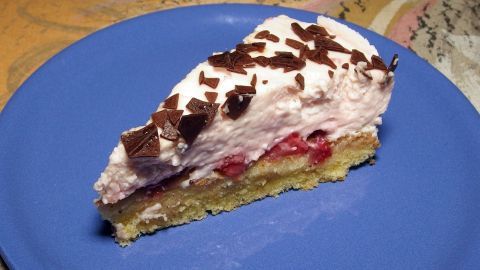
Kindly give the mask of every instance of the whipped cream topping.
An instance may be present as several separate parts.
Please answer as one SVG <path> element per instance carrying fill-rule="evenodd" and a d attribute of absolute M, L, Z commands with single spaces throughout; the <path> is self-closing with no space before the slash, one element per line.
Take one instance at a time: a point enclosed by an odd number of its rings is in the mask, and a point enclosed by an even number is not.
<path fill-rule="evenodd" d="M 257 76 L 256 93 L 242 116 L 235 120 L 225 117 L 219 112 L 210 125 L 201 132 L 192 145 L 170 141 L 160 138 L 160 157 L 129 159 L 121 142 L 116 147 L 110 157 L 108 166 L 93 187 L 99 192 L 102 203 L 114 203 L 133 193 L 136 189 L 157 183 L 188 168 L 193 169 L 190 173 L 189 179 L 198 179 L 211 175 L 225 157 L 237 154 L 245 154 L 245 162 L 249 163 L 257 160 L 269 149 L 293 132 L 297 132 L 304 137 L 319 129 L 325 131 L 329 140 L 334 140 L 340 137 L 362 131 L 376 134 L 376 125 L 381 124 L 381 115 L 387 108 L 393 85 L 393 72 L 385 72 L 377 69 L 365 70 L 367 63 L 361 61 L 356 65 L 350 64 L 351 54 L 332 51 L 328 51 L 328 57 L 337 65 L 336 69 L 307 60 L 304 69 L 285 72 L 279 68 L 264 67 L 257 65 L 251 68 L 246 68 L 247 74 L 234 73 L 222 68 L 213 67 L 206 62 L 201 63 L 188 74 L 185 79 L 175 86 L 170 95 L 179 94 L 178 109 L 184 110 L 184 115 L 191 113 L 185 107 L 192 97 L 206 101 L 204 91 L 218 92 L 216 103 L 224 104 L 226 98 L 225 94 L 237 85 L 250 85 L 253 74 Z M 292 22 L 298 22 L 304 29 L 312 23 L 304 23 L 282 15 L 268 19 L 243 40 L 244 43 L 267 42 L 263 52 L 250 52 L 250 56 L 275 56 L 275 51 L 286 51 L 298 55 L 298 51 L 285 44 L 286 37 L 301 41 L 291 28 Z M 356 49 L 363 52 L 367 59 L 379 53 L 369 42 L 358 33 L 344 25 L 325 17 L 319 16 L 316 22 L 334 36 L 334 40 L 349 50 Z M 199 75 L 203 71 L 206 77 L 220 78 L 219 83 L 215 90 L 204 84 L 199 85 Z M 266 30 L 280 38 L 279 42 L 255 38 L 256 33 Z M 295 77 L 299 72 L 304 78 L 304 90 L 299 90 L 300 86 Z M 310 48 L 314 48 L 314 41 L 305 42 Z M 348 69 L 342 67 L 343 63 L 350 63 Z M 188 180 L 181 186 L 188 186 Z M 161 103 L 158 110 L 164 107 Z"/>

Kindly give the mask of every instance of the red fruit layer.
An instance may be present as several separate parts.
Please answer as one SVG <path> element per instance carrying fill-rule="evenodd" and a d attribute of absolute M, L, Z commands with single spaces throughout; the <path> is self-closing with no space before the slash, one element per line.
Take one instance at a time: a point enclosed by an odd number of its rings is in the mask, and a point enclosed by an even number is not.
<path fill-rule="evenodd" d="M 333 154 L 328 141 L 325 137 L 325 133 L 321 131 L 317 131 L 313 133 L 305 140 L 297 133 L 295 132 L 291 134 L 284 139 L 265 153 L 263 157 L 268 160 L 276 160 L 282 157 L 294 155 L 299 155 L 308 154 L 310 163 L 315 165 L 321 163 Z M 239 154 L 230 156 L 224 159 L 221 164 L 216 170 L 225 176 L 234 177 L 241 175 L 246 170 L 248 166 L 245 162 L 245 154 Z"/>
<path fill-rule="evenodd" d="M 235 177 L 240 175 L 246 170 L 248 166 L 245 163 L 245 155 L 243 154 L 236 154 L 238 155 L 234 155 L 226 157 L 222 162 L 222 163 L 216 170 L 222 174 L 229 177 Z"/>

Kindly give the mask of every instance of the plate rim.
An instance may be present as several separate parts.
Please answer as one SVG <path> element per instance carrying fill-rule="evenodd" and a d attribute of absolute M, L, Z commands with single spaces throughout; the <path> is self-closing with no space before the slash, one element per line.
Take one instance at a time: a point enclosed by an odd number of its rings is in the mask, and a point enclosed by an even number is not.
<path fill-rule="evenodd" d="M 164 10 L 160 10 L 133 17 L 97 30 L 74 42 L 61 50 L 42 64 L 21 84 L 10 98 L 0 113 L 0 130 L 2 127 L 3 120 L 8 116 L 9 112 L 15 110 L 15 102 L 19 95 L 26 95 L 26 89 L 31 82 L 32 77 L 38 76 L 42 69 L 56 59 L 61 57 L 71 49 L 71 47 L 78 46 L 88 39 L 94 39 L 97 34 L 104 31 L 108 31 L 112 28 L 118 27 L 118 25 L 126 23 L 131 23 L 131 21 L 148 16 L 154 16 L 159 13 L 176 12 L 185 9 L 198 9 L 223 7 L 224 6 L 243 6 L 255 8 L 260 8 L 258 7 L 281 10 L 292 10 L 296 12 L 305 13 L 316 16 L 320 15 L 329 16 L 327 15 L 318 13 L 294 8 L 252 4 L 230 3 L 225 3 L 223 4 L 213 4 L 178 7 Z M 451 85 L 448 87 L 453 87 L 457 90 L 457 94 L 461 94 L 470 106 L 468 106 L 476 112 L 477 120 L 480 120 L 480 115 L 471 102 L 459 88 L 442 73 L 427 61 L 412 51 L 404 47 L 392 40 L 373 31 L 353 23 L 337 18 L 332 18 L 350 26 L 352 25 L 379 37 L 385 41 L 393 44 L 403 53 L 407 53 L 413 55 L 418 59 L 422 61 L 432 69 Z M 8 266 L 15 270 L 15 262 L 11 261 L 3 244 L 0 242 L 0 255 Z M 0 236 L 4 233 L 0 230 Z M 4 179 L 0 179 L 0 181 L 7 181 Z M 5 227 L 0 225 L 0 229 Z M 28 244 L 23 245 L 28 246 Z"/>

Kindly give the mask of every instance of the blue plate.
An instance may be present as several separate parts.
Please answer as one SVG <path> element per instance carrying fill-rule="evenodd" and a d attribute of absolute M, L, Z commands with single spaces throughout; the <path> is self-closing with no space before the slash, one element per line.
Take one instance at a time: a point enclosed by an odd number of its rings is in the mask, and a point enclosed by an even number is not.
<path fill-rule="evenodd" d="M 51 59 L 22 85 L 0 115 L 0 237 L 1 253 L 10 267 L 16 269 L 231 269 L 235 268 L 254 269 L 472 269 L 480 265 L 480 116 L 455 86 L 427 63 L 402 47 L 370 31 L 351 25 L 375 44 L 385 59 L 398 52 L 401 59 L 392 100 L 380 132 L 382 144 L 375 167 L 365 166 L 352 170 L 345 182 L 323 185 L 311 192 L 289 192 L 276 199 L 271 198 L 192 224 L 168 229 L 140 239 L 128 248 L 120 248 L 109 235 L 108 227 L 100 218 L 92 202 L 97 195 L 91 187 L 103 169 L 121 131 L 144 122 L 173 86 L 198 63 L 213 52 L 230 49 L 267 17 L 282 14 L 314 23 L 317 14 L 292 9 L 247 5 L 212 5 L 176 9 L 151 14 L 123 22 L 98 32 L 74 44 Z"/>

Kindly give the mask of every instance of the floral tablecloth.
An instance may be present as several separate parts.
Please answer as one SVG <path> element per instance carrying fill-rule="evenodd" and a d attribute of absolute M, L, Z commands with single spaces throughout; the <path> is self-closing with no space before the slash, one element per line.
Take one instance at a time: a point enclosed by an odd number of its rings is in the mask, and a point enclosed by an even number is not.
<path fill-rule="evenodd" d="M 480 1 L 472 0 L 346 0 L 340 1 L 326 0 L 242 0 L 235 3 L 251 3 L 291 7 L 325 14 L 344 19 L 370 29 L 389 38 L 410 49 L 429 62 L 455 83 L 480 112 Z M 2 0 L 0 6 L 0 111 L 17 88 L 41 65 L 48 59 L 72 43 L 97 30 L 129 18 L 155 11 L 183 6 L 225 2 L 212 0 L 123 0 L 119 1 L 109 0 L 90 0 L 78 1 L 56 0 Z M 4 268 L 0 260 L 0 269 Z"/>

